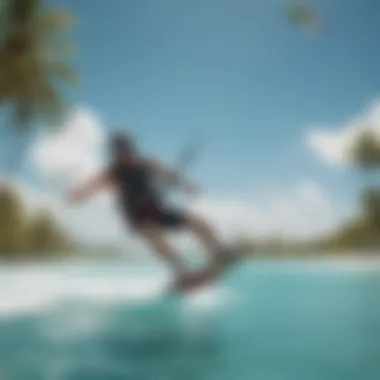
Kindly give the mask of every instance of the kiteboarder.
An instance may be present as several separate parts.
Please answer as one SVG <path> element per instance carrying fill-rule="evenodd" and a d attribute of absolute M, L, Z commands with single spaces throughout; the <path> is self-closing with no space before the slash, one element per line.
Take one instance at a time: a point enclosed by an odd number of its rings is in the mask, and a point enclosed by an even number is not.
<path fill-rule="evenodd" d="M 180 173 L 165 166 L 156 159 L 143 157 L 138 151 L 132 138 L 126 134 L 117 132 L 110 137 L 109 145 L 111 156 L 111 164 L 103 171 L 72 191 L 69 195 L 71 202 L 75 203 L 84 202 L 101 189 L 107 187 L 112 189 L 117 196 L 119 209 L 124 220 L 134 232 L 144 239 L 147 244 L 170 264 L 176 275 L 175 287 L 184 288 L 199 280 L 199 274 L 189 272 L 178 252 L 169 242 L 165 235 L 165 230 L 184 229 L 194 233 L 212 256 L 213 263 L 224 266 L 234 261 L 235 255 L 220 243 L 211 227 L 199 216 L 167 205 L 156 185 L 158 180 L 163 180 L 170 184 L 181 188 L 189 194 L 197 194 L 198 188 L 192 183 L 187 181 Z M 207 272 L 203 272 L 203 279 Z"/>

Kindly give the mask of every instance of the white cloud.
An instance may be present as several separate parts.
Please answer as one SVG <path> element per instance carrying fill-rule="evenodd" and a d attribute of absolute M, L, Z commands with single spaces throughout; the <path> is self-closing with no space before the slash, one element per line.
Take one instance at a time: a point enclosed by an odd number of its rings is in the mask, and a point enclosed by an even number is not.
<path fill-rule="evenodd" d="M 329 198 L 323 189 L 317 184 L 311 181 L 302 181 L 286 194 L 283 190 L 279 190 L 262 201 L 243 199 L 203 199 L 193 205 L 192 209 L 207 217 L 217 228 L 221 235 L 228 239 L 240 234 L 261 237 L 276 234 L 286 237 L 306 238 L 326 231 L 341 222 L 342 214 L 335 211 Z"/>
<path fill-rule="evenodd" d="M 380 139 L 380 100 L 376 100 L 368 107 L 367 111 L 344 126 L 334 130 L 317 128 L 310 131 L 307 136 L 307 144 L 316 155 L 325 163 L 331 166 L 339 167 L 343 167 L 348 165 L 350 161 L 348 155 L 349 149 L 356 140 L 363 129 L 371 129 Z"/>
<path fill-rule="evenodd" d="M 67 120 L 58 133 L 41 136 L 31 150 L 30 160 L 33 170 L 42 181 L 43 187 L 38 189 L 27 186 L 26 195 L 31 204 L 47 204 L 52 211 L 72 234 L 88 241 L 122 240 L 125 235 L 124 231 L 114 214 L 112 197 L 106 192 L 95 197 L 90 203 L 75 207 L 68 205 L 66 197 L 69 189 L 79 184 L 101 168 L 105 139 L 105 132 L 100 120 L 92 111 L 85 109 L 74 109 Z"/>
<path fill-rule="evenodd" d="M 91 111 L 84 109 L 77 109 L 72 111 L 67 121 L 58 132 L 47 136 L 45 135 L 36 143 L 31 151 L 30 160 L 39 178 L 51 184 L 70 185 L 90 175 L 100 167 L 102 150 L 105 137 L 103 129 L 100 121 Z"/>

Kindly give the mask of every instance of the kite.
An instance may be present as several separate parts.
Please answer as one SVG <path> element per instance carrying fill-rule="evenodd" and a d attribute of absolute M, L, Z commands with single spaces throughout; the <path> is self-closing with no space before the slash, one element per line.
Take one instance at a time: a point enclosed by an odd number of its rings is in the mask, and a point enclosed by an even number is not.
<path fill-rule="evenodd" d="M 311 30 L 315 32 L 321 32 L 322 26 L 315 12 L 312 8 L 305 5 L 289 5 L 285 11 L 285 15 L 287 20 L 292 26 L 305 28 Z"/>

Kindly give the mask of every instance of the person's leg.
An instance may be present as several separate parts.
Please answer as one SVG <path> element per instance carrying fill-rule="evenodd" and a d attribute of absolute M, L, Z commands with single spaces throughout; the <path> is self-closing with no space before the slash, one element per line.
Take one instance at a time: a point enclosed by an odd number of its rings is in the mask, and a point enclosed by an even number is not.
<path fill-rule="evenodd" d="M 172 209 L 161 209 L 157 216 L 157 223 L 164 228 L 175 229 L 186 229 L 196 235 L 196 236 L 207 251 L 211 254 L 213 259 L 225 259 L 229 260 L 230 256 L 230 253 L 219 240 L 216 236 L 215 232 L 212 229 L 203 219 L 195 215 L 186 213 L 180 210 Z"/>
<path fill-rule="evenodd" d="M 206 221 L 199 217 L 194 215 L 187 215 L 185 218 L 185 222 L 187 229 L 194 233 L 208 252 L 213 255 L 213 259 L 218 258 L 222 255 L 226 254 L 226 250 L 225 250 L 223 245 L 216 236 L 215 232 L 213 230 Z"/>
<path fill-rule="evenodd" d="M 187 272 L 187 268 L 184 262 L 179 253 L 170 243 L 165 237 L 162 230 L 159 226 L 151 225 L 146 225 L 138 230 L 139 234 L 145 239 L 146 243 L 169 263 L 174 270 L 177 276 L 181 277 Z"/>

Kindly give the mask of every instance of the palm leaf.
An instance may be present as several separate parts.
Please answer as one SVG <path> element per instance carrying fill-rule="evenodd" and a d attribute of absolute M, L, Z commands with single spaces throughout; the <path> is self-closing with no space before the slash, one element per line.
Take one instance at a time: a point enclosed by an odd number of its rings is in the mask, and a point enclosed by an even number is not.
<path fill-rule="evenodd" d="M 55 52 L 53 53 L 58 56 L 62 56 L 66 58 L 75 56 L 78 52 L 77 45 L 71 41 L 68 41 L 62 38 L 56 38 L 51 41 L 53 45 L 50 50 Z"/>
<path fill-rule="evenodd" d="M 38 108 L 39 114 L 43 116 L 44 125 L 52 129 L 56 129 L 58 125 L 59 126 L 69 107 L 68 103 L 65 100 L 61 92 L 54 88 L 52 84 L 48 83 L 44 83 L 40 88 L 40 92 L 38 98 Z"/>
<path fill-rule="evenodd" d="M 66 84 L 76 84 L 79 82 L 79 78 L 76 72 L 72 67 L 65 63 L 61 62 L 50 62 L 47 66 L 47 72 L 50 76 L 56 80 L 64 82 Z"/>
<path fill-rule="evenodd" d="M 368 128 L 361 133 L 353 144 L 349 151 L 350 158 L 352 163 L 358 167 L 363 170 L 368 170 L 378 168 L 380 168 L 380 143 L 374 131 Z"/>
<path fill-rule="evenodd" d="M 59 31 L 66 29 L 71 28 L 75 25 L 76 19 L 73 13 L 63 9 L 56 9 L 54 10 L 49 10 L 42 13 L 40 20 L 41 25 L 45 25 L 50 31 L 54 30 Z"/>
<path fill-rule="evenodd" d="M 65 30 L 66 31 L 74 22 L 74 16 L 70 12 L 62 11 L 45 11 L 39 15 L 38 20 L 34 24 L 32 28 L 31 32 L 39 43 L 52 48 L 56 48 L 57 42 L 59 42 L 59 38 Z"/>
<path fill-rule="evenodd" d="M 10 22 L 19 22 L 23 24 L 29 23 L 33 18 L 37 16 L 39 9 L 43 2 L 42 0 L 17 0 L 13 1 L 6 1 L 6 15 Z"/>

